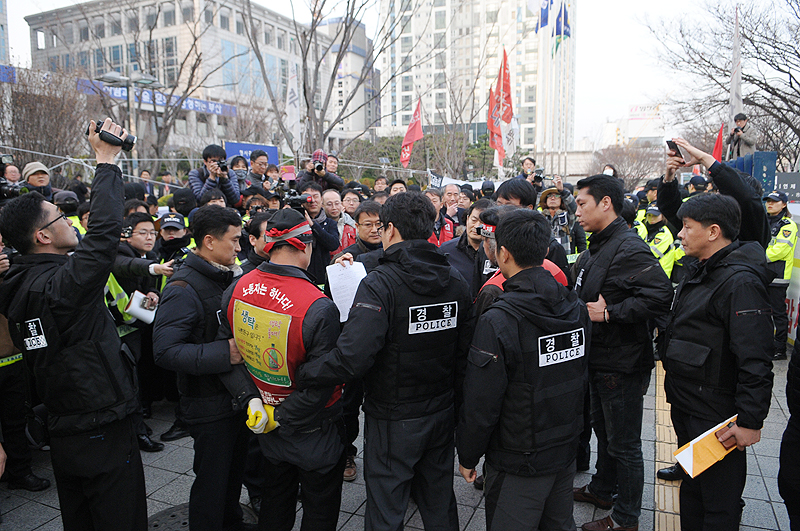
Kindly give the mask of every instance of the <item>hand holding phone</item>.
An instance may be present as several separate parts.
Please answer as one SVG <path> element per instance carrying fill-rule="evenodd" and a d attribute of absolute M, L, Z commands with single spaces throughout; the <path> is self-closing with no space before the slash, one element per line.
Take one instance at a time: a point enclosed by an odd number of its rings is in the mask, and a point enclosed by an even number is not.
<path fill-rule="evenodd" d="M 682 158 L 684 165 L 686 162 L 686 158 L 683 154 L 679 147 L 674 141 L 670 140 L 665 140 L 669 150 L 676 154 L 672 156 L 677 156 Z"/>

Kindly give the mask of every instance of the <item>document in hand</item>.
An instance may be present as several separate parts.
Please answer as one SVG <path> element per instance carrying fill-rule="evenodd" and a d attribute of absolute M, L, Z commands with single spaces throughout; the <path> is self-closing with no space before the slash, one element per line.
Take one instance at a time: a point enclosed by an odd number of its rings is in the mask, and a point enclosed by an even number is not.
<path fill-rule="evenodd" d="M 731 451 L 736 448 L 736 445 L 727 450 L 717 438 L 716 432 L 725 427 L 736 420 L 737 416 L 734 416 L 713 427 L 674 452 L 674 455 L 683 468 L 692 478 L 696 477 L 715 463 L 721 460 Z"/>
<path fill-rule="evenodd" d="M 349 310 L 352 306 L 356 292 L 361 281 L 367 274 L 364 265 L 359 262 L 353 262 L 352 266 L 349 262 L 344 261 L 342 265 L 338 264 L 329 265 L 326 269 L 328 277 L 328 286 L 333 300 L 340 312 L 340 322 L 346 322 L 349 314 Z"/>
<path fill-rule="evenodd" d="M 136 290 L 131 297 L 129 302 L 124 311 L 139 320 L 147 324 L 151 324 L 153 322 L 156 310 L 156 307 L 149 308 L 149 300 L 146 295 L 141 292 Z"/>

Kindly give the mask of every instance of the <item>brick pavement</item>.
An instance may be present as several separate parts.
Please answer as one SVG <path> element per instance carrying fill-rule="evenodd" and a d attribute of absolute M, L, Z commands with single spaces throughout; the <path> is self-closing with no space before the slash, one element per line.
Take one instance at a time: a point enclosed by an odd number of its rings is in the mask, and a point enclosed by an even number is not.
<path fill-rule="evenodd" d="M 780 439 L 788 418 L 785 395 L 787 361 L 775 363 L 775 383 L 771 408 L 762 433 L 762 440 L 748 454 L 748 479 L 744 494 L 746 504 L 742 519 L 742 530 L 789 530 L 788 516 L 777 489 L 777 476 Z M 674 436 L 668 423 L 668 406 L 658 392 L 658 372 L 654 371 L 645 401 L 642 437 L 645 466 L 645 482 L 640 530 L 645 531 L 663 531 L 677 529 L 677 491 L 671 484 L 655 479 L 656 468 L 672 461 L 671 452 L 674 448 Z M 148 502 L 148 513 L 152 515 L 188 501 L 189 490 L 193 480 L 192 463 L 192 440 L 188 438 L 167 444 L 163 453 L 143 454 Z M 43 492 L 8 491 L 5 484 L 0 484 L 0 510 L 3 516 L 0 531 L 52 530 L 62 530 L 55 486 Z M 454 463 L 454 485 L 462 531 L 485 530 L 485 517 L 483 496 L 459 476 Z M 363 530 L 366 494 L 362 475 L 363 463 L 358 455 L 359 476 L 353 483 L 344 483 L 339 525 L 342 530 Z M 153 409 L 154 418 L 147 421 L 157 435 L 171 427 L 174 405 L 159 402 Z M 583 503 L 576 503 L 574 511 L 577 526 L 608 513 Z M 54 481 L 47 451 L 34 451 L 34 469 L 37 474 Z M 422 523 L 413 503 L 407 514 L 407 529 L 422 529 Z M 589 473 L 579 473 L 574 480 L 577 487 L 589 481 Z M 242 502 L 247 502 L 247 493 L 243 488 Z M 299 517 L 295 528 L 299 529 Z"/>

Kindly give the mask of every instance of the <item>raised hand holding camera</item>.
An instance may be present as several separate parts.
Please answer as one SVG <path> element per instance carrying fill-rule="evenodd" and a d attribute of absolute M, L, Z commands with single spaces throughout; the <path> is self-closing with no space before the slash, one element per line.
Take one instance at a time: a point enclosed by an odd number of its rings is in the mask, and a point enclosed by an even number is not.
<path fill-rule="evenodd" d="M 111 118 L 106 118 L 104 122 L 96 122 L 92 119 L 86 133 L 95 153 L 98 164 L 105 163 L 113 164 L 116 156 L 121 150 L 125 142 L 128 141 L 130 135 L 120 126 L 112 122 Z M 135 137 L 131 137 L 131 148 L 135 141 Z"/>

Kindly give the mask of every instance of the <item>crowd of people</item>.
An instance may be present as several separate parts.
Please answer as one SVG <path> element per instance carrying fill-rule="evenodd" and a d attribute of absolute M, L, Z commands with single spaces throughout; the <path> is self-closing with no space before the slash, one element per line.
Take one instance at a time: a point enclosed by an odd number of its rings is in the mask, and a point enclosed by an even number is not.
<path fill-rule="evenodd" d="M 153 187 L 148 174 L 138 183 L 124 183 L 115 159 L 120 148 L 103 141 L 91 122 L 89 139 L 98 163 L 90 188 L 80 180 L 66 191 L 52 190 L 47 166 L 31 161 L 21 172 L 31 192 L 6 202 L 0 212 L 0 233 L 6 246 L 0 256 L 0 426 L 0 468 L 11 489 L 47 490 L 49 481 L 32 474 L 30 442 L 49 446 L 64 529 L 147 529 L 147 510 L 141 452 L 162 452 L 165 442 L 193 438 L 195 477 L 188 500 L 190 530 L 293 529 L 298 498 L 303 505 L 301 529 L 337 529 L 343 482 L 364 474 L 367 496 L 365 524 L 367 530 L 402 530 L 410 498 L 415 501 L 426 529 L 459 529 L 453 484 L 454 459 L 463 478 L 484 491 L 487 529 L 574 529 L 573 508 L 576 501 L 612 511 L 605 518 L 583 524 L 583 530 L 638 530 L 645 481 L 641 438 L 643 401 L 656 359 L 666 368 L 665 387 L 679 446 L 735 415 L 719 441 L 739 449 L 693 478 L 677 464 L 657 472 L 663 480 L 681 479 L 681 522 L 684 529 L 734 529 L 739 527 L 747 468 L 745 449 L 759 441 L 773 386 L 772 361 L 787 358 L 787 292 L 798 234 L 783 192 L 764 193 L 756 179 L 721 163 L 681 139 L 674 139 L 685 154 L 669 152 L 664 175 L 627 194 L 613 166 L 569 185 L 559 176 L 545 177 L 531 156 L 523 161 L 521 174 L 498 185 L 426 187 L 379 176 L 371 187 L 339 178 L 337 157 L 315 150 L 290 190 L 264 151 L 229 159 L 221 145 L 206 146 L 202 166 L 189 172 L 189 187 Z M 800 356 L 792 355 L 787 391 L 791 416 L 783 441 L 779 487 L 793 524 L 800 524 L 800 490 L 794 457 L 800 445 Z M 328 270 L 359 262 L 365 269 L 345 319 L 332 299 Z M 154 402 L 175 401 L 175 423 L 157 438 L 147 424 Z M 598 439 L 595 472 L 587 485 L 573 487 L 576 472 L 591 469 L 591 433 Z M 245 524 L 239 499 L 243 485 L 260 524 Z M 705 166 L 708 180 L 699 171 L 681 188 L 680 168 Z M 354 457 L 363 412 L 363 471 Z M 27 438 L 26 423 L 46 424 L 47 435 Z M 108 119 L 102 131 L 123 138 L 127 133 Z M 159 215 L 157 196 L 168 196 L 169 211 Z"/>

